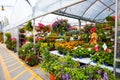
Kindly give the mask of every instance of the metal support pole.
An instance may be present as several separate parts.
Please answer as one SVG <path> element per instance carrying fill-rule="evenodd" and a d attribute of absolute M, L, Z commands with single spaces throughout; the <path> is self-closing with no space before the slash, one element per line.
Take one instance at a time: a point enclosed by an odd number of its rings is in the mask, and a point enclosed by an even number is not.
<path fill-rule="evenodd" d="M 81 22 L 79 18 L 78 20 L 79 26 L 79 30 L 78 39 L 80 39 L 80 34 Z"/>
<path fill-rule="evenodd" d="M 36 44 L 35 35 L 35 17 L 34 19 L 35 15 L 35 11 L 34 7 L 32 8 L 33 12 L 32 16 L 33 18 L 33 44 L 35 45 Z M 34 51 L 36 54 L 36 48 L 34 46 Z"/>
<path fill-rule="evenodd" d="M 33 13 L 32 11 L 33 23 L 33 43 L 35 44 L 36 43 L 35 38 L 35 17 L 34 19 L 35 15 L 35 10 L 33 6 L 32 9 Z"/>
<path fill-rule="evenodd" d="M 79 25 L 79 29 L 80 31 L 81 23 L 80 18 L 79 20 L 78 18 Z"/>
<path fill-rule="evenodd" d="M 117 36 L 118 24 L 118 0 L 116 0 L 115 11 L 115 34 L 114 47 L 114 75 L 116 75 L 116 60 L 117 48 Z"/>
<path fill-rule="evenodd" d="M 33 43 L 35 44 L 36 43 L 35 38 L 35 19 L 33 19 Z"/>
<path fill-rule="evenodd" d="M 18 52 L 20 45 L 19 36 L 20 32 L 19 34 L 19 28 L 17 26 L 17 32 L 16 30 L 17 34 L 17 50 Z"/>

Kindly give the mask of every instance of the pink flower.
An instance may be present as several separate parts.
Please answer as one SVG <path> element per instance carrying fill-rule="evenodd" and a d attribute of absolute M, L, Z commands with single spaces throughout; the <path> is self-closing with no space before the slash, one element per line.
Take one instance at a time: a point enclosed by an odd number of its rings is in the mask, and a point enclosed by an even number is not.
<path fill-rule="evenodd" d="M 95 45 L 94 50 L 97 51 L 99 50 L 99 46 L 97 45 Z"/>
<path fill-rule="evenodd" d="M 38 23 L 39 28 L 40 27 L 44 27 L 44 26 L 42 23 Z"/>
<path fill-rule="evenodd" d="M 9 39 L 13 41 L 17 39 L 15 38 L 11 38 L 12 39 Z"/>

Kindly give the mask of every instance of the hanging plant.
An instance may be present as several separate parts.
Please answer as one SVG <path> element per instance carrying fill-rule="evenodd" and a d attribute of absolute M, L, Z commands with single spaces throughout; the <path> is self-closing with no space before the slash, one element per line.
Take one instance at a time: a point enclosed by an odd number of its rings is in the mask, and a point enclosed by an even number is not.
<path fill-rule="evenodd" d="M 53 30 L 52 28 L 53 32 L 59 33 L 67 31 L 70 31 L 71 29 L 71 27 L 69 23 L 68 24 L 68 20 L 64 19 L 59 19 L 52 24 Z"/>
<path fill-rule="evenodd" d="M 106 18 L 107 21 L 114 21 L 116 19 L 112 18 L 114 17 L 108 16 Z"/>
<path fill-rule="evenodd" d="M 30 20 L 25 27 L 26 30 L 31 31 L 33 30 L 32 22 Z"/>
<path fill-rule="evenodd" d="M 25 29 L 24 28 L 20 28 L 19 31 L 21 33 L 25 33 Z"/>

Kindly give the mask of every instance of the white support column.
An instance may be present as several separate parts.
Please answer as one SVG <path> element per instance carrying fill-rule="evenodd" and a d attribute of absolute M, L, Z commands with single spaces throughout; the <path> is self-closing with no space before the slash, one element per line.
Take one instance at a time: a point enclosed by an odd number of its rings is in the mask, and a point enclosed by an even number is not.
<path fill-rule="evenodd" d="M 81 20 L 79 19 L 78 21 L 79 25 L 79 29 L 80 32 L 81 25 Z M 80 33 L 79 31 L 79 35 L 80 35 Z"/>
<path fill-rule="evenodd" d="M 20 46 L 19 41 L 19 29 L 18 26 L 16 30 L 17 30 L 16 33 L 17 31 L 16 35 L 17 34 L 16 38 L 17 36 L 17 51 L 18 51 Z"/>
<path fill-rule="evenodd" d="M 115 34 L 114 47 L 114 75 L 116 75 L 116 60 L 117 48 L 117 34 L 118 30 L 117 32 L 118 28 L 118 0 L 116 0 L 115 11 Z"/>

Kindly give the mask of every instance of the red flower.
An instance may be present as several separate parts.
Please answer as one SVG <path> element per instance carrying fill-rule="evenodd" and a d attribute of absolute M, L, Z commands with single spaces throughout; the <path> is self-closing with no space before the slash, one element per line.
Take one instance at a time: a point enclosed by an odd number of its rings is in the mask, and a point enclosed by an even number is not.
<path fill-rule="evenodd" d="M 96 28 L 95 27 L 91 28 L 90 32 L 91 31 L 92 32 L 96 32 Z"/>
<path fill-rule="evenodd" d="M 109 51 L 109 50 L 108 47 L 105 51 L 107 55 Z"/>
<path fill-rule="evenodd" d="M 97 45 L 95 45 L 95 48 L 94 46 L 93 50 L 98 51 L 99 50 L 99 46 Z"/>

